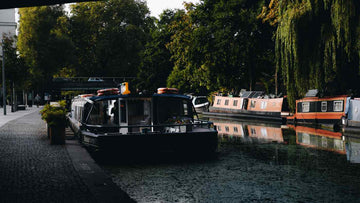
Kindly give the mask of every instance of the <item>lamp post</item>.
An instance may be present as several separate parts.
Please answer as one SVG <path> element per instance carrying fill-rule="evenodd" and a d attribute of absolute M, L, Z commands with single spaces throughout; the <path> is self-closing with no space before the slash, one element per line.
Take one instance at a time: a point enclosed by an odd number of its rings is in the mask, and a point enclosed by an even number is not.
<path fill-rule="evenodd" d="M 6 115 L 6 88 L 5 84 L 6 86 L 5 79 L 5 59 L 4 52 L 5 54 L 4 49 L 4 41 L 2 38 L 2 78 L 3 94 L 3 105 L 4 115 Z"/>

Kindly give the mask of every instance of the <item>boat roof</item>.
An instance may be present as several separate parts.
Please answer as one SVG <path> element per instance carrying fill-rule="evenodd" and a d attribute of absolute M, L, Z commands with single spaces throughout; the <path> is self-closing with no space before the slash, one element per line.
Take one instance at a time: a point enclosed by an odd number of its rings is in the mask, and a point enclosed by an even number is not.
<path fill-rule="evenodd" d="M 186 99 L 190 99 L 190 97 L 185 95 L 175 94 L 160 94 L 146 95 L 142 95 L 129 94 L 125 95 L 110 95 L 94 96 L 89 98 L 90 100 L 95 101 L 112 100 L 110 99 L 125 98 L 123 99 L 130 98 L 139 98 L 137 99 L 144 98 L 160 97 L 177 98 Z"/>

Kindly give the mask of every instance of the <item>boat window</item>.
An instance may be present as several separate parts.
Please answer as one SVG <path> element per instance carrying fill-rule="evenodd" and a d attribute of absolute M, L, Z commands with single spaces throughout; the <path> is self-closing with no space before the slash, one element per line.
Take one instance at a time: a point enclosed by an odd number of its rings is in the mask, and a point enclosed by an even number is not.
<path fill-rule="evenodd" d="M 334 101 L 334 111 L 339 112 L 343 111 L 343 101 Z"/>
<path fill-rule="evenodd" d="M 144 100 L 130 100 L 126 103 L 128 103 L 128 124 L 131 125 L 150 125 L 150 110 L 151 106 L 150 101 Z M 139 128 L 134 128 L 133 127 L 132 132 L 136 132 L 139 131 Z"/>
<path fill-rule="evenodd" d="M 251 133 L 252 135 L 256 135 L 256 131 L 255 128 L 251 128 Z"/>
<path fill-rule="evenodd" d="M 195 101 L 195 105 L 207 103 L 209 101 L 205 98 L 197 98 Z"/>
<path fill-rule="evenodd" d="M 303 102 L 302 105 L 302 112 L 309 112 L 310 108 L 310 103 L 308 102 Z"/>
<path fill-rule="evenodd" d="M 233 102 L 233 106 L 237 106 L 238 102 L 238 100 L 234 100 Z"/>
<path fill-rule="evenodd" d="M 177 98 L 159 98 L 157 106 L 158 120 L 159 123 L 163 123 L 172 122 L 170 123 L 177 122 L 188 122 L 188 119 L 190 119 L 192 115 L 191 114 L 192 112 L 188 100 L 181 99 Z"/>
<path fill-rule="evenodd" d="M 221 103 L 221 99 L 218 99 L 217 101 L 217 105 L 220 105 Z"/>
<path fill-rule="evenodd" d="M 94 103 L 90 113 L 89 116 L 89 118 L 87 122 L 89 124 L 95 125 L 99 125 L 114 124 L 115 114 L 115 112 L 111 110 L 113 110 L 116 100 L 107 100 L 103 101 L 99 101 Z"/>
<path fill-rule="evenodd" d="M 251 100 L 250 108 L 255 108 L 256 102 L 257 101 Z"/>
<path fill-rule="evenodd" d="M 265 109 L 267 105 L 267 102 L 263 101 L 261 103 L 261 109 Z"/>
<path fill-rule="evenodd" d="M 229 104 L 229 100 L 225 100 L 225 105 L 227 106 Z"/>
<path fill-rule="evenodd" d="M 321 102 L 321 110 L 322 112 L 326 112 L 327 110 L 327 103 L 328 102 L 325 101 Z"/>

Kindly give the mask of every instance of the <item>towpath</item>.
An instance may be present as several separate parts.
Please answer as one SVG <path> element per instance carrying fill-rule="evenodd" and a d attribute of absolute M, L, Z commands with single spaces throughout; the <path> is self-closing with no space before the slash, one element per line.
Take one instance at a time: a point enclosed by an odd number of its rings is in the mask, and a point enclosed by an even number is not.
<path fill-rule="evenodd" d="M 108 175 L 102 171 L 83 148 L 78 144 L 76 140 L 67 139 L 65 145 L 50 145 L 49 141 L 46 135 L 46 124 L 41 120 L 39 112 L 40 108 L 35 107 L 13 113 L 8 110 L 8 115 L 4 116 L 1 111 L 0 122 L 0 202 L 134 202 L 128 196 L 113 183 Z M 71 134 L 67 131 L 68 139 Z"/>

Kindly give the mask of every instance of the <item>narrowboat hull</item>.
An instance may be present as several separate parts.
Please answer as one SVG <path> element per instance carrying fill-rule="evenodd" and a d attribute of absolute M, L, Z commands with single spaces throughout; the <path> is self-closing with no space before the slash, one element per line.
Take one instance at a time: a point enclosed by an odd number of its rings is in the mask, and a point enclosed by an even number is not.
<path fill-rule="evenodd" d="M 136 153 L 136 152 L 153 151 L 189 151 L 203 153 L 209 153 L 217 151 L 218 140 L 217 131 L 211 132 L 201 132 L 167 133 L 137 133 L 131 134 L 107 133 L 94 133 L 85 131 L 81 131 L 81 136 L 82 142 L 85 146 L 98 151 L 124 151 Z"/>

